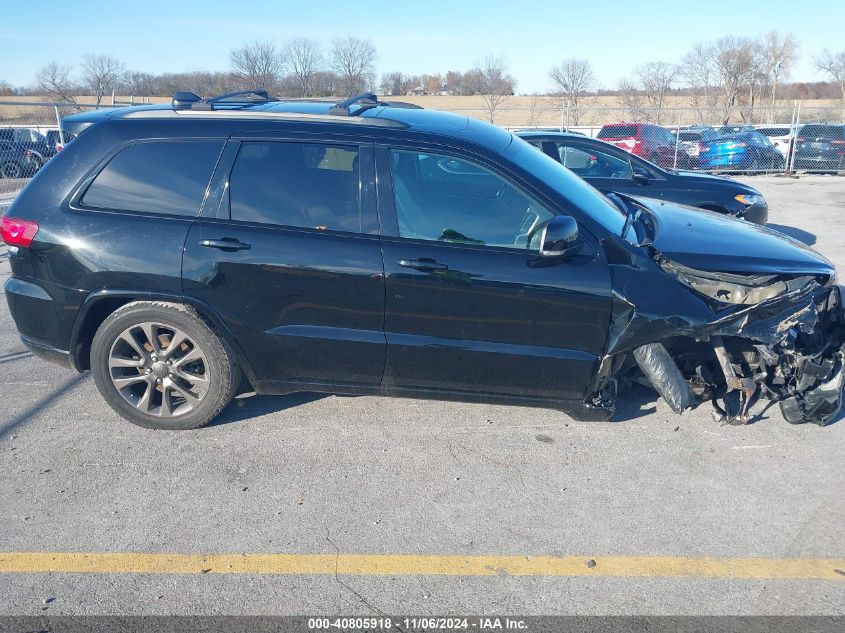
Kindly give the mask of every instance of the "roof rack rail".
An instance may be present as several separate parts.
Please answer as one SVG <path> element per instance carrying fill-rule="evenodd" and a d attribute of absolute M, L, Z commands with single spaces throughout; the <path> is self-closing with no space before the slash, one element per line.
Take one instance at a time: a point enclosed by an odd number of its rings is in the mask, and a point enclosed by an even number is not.
<path fill-rule="evenodd" d="M 208 111 L 215 110 L 215 105 L 245 105 L 268 102 L 273 100 L 266 90 L 254 89 L 226 93 L 204 99 L 191 92 L 178 92 L 174 94 L 171 102 L 174 109 L 204 110 Z"/>
<path fill-rule="evenodd" d="M 351 116 L 350 109 L 352 105 L 359 104 L 364 108 L 373 107 L 378 105 L 378 98 L 372 91 L 354 96 L 350 97 L 345 100 L 330 107 L 328 112 L 330 115 L 343 116 Z"/>
<path fill-rule="evenodd" d="M 411 109 L 422 109 L 422 107 L 412 103 L 393 101 L 379 101 L 377 95 L 371 92 L 366 92 L 349 98 L 329 108 L 328 114 L 338 116 L 357 116 L 369 109 L 379 106 L 384 106 Z M 351 107 L 357 104 L 361 106 L 353 114 Z"/>

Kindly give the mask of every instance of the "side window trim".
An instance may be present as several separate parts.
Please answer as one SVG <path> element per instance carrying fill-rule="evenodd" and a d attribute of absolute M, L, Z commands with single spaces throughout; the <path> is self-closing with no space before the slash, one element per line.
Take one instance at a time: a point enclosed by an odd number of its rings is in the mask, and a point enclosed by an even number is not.
<path fill-rule="evenodd" d="M 215 167 L 199 217 L 207 219 L 229 220 L 228 190 L 229 178 L 237 153 L 240 147 L 240 141 L 233 140 L 230 136 L 227 140 Z"/>

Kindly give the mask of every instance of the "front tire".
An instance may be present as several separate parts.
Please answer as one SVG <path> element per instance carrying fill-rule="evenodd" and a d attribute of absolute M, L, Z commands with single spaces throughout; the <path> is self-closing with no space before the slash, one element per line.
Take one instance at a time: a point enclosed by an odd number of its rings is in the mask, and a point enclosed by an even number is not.
<path fill-rule="evenodd" d="M 192 308 L 181 304 L 162 302 L 133 302 L 119 308 L 104 321 L 95 334 L 91 347 L 91 367 L 96 386 L 108 404 L 124 418 L 136 425 L 152 429 L 181 430 L 199 428 L 214 419 L 227 405 L 237 390 L 240 373 L 220 339 Z"/>

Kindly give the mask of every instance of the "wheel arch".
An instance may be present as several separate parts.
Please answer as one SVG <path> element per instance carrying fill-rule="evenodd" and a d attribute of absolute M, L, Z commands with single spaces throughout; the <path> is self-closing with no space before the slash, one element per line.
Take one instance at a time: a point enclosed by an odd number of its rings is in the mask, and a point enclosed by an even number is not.
<path fill-rule="evenodd" d="M 233 356 L 237 365 L 244 373 L 251 383 L 255 384 L 255 375 L 249 362 L 235 338 L 213 307 L 198 299 L 178 294 L 124 289 L 102 289 L 89 294 L 80 308 L 71 334 L 70 349 L 71 364 L 79 372 L 90 369 L 90 348 L 94 335 L 100 326 L 115 310 L 129 303 L 139 301 L 164 301 L 190 305 L 220 338 L 223 344 Z"/>

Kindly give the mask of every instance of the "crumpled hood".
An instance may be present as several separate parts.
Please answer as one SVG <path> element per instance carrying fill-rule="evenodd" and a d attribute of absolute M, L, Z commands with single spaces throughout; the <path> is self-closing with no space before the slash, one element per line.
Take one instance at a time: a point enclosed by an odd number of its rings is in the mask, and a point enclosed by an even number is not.
<path fill-rule="evenodd" d="M 666 203 L 655 199 L 635 198 L 650 210 L 657 219 L 658 228 L 653 247 L 666 257 L 687 267 L 720 272 L 772 274 L 780 273 L 811 274 L 833 274 L 834 268 L 831 262 L 809 247 L 793 238 L 764 227 L 717 213 Z"/>

